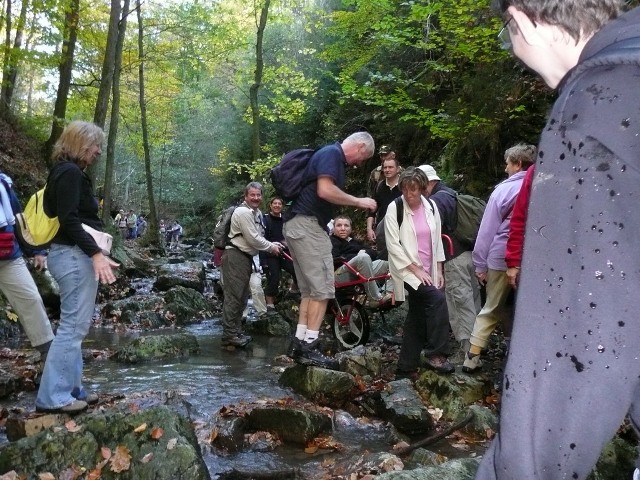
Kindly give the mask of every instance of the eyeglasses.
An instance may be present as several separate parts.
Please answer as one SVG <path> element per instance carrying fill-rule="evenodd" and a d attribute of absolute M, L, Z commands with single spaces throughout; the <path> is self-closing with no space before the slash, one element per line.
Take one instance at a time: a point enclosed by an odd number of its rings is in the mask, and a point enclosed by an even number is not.
<path fill-rule="evenodd" d="M 514 19 L 511 16 L 504 24 L 502 28 L 498 34 L 497 37 L 500 42 L 500 47 L 505 50 L 512 50 L 512 44 L 509 30 L 508 25 Z"/>

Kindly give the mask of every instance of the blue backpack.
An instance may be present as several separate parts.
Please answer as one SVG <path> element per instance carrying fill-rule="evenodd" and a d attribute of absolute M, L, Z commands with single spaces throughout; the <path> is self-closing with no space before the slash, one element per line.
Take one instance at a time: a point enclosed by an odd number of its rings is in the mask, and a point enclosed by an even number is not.
<path fill-rule="evenodd" d="M 310 159 L 316 151 L 315 149 L 308 149 L 304 148 L 291 151 L 285 154 L 277 165 L 270 170 L 269 177 L 272 184 L 277 195 L 283 198 L 286 203 L 296 199 L 303 187 L 315 179 L 308 180 L 306 173 L 307 167 Z"/>

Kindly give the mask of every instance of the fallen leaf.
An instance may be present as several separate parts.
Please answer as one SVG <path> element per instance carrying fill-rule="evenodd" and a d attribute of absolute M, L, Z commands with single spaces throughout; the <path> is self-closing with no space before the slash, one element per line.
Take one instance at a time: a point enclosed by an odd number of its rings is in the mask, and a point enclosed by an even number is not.
<path fill-rule="evenodd" d="M 137 433 L 143 432 L 147 428 L 147 424 L 145 422 L 134 429 L 134 432 Z"/>
<path fill-rule="evenodd" d="M 218 430 L 217 428 L 213 428 L 209 437 L 208 441 L 211 445 L 214 442 L 218 435 Z"/>
<path fill-rule="evenodd" d="M 11 321 L 16 322 L 18 321 L 18 315 L 12 312 L 6 311 L 6 315 L 7 319 Z"/>
<path fill-rule="evenodd" d="M 145 455 L 144 456 L 141 460 L 141 463 L 145 464 L 149 462 L 153 457 L 153 453 L 150 452 Z"/>
<path fill-rule="evenodd" d="M 130 464 L 131 456 L 127 447 L 122 445 L 117 446 L 114 454 L 110 461 L 111 465 L 111 471 L 118 473 L 128 470 L 130 468 Z"/>
<path fill-rule="evenodd" d="M 305 453 L 310 454 L 316 453 L 318 451 L 318 447 L 314 445 L 315 446 L 310 446 L 305 448 L 304 451 Z"/>
<path fill-rule="evenodd" d="M 164 434 L 164 430 L 162 428 L 158 427 L 157 427 L 153 429 L 150 434 L 150 437 L 155 440 L 159 440 L 163 435 Z"/>
<path fill-rule="evenodd" d="M 101 454 L 103 458 L 107 460 L 111 458 L 112 454 L 111 450 L 107 447 L 101 447 Z"/>
<path fill-rule="evenodd" d="M 55 480 L 55 476 L 52 473 L 48 472 L 44 472 L 46 473 L 42 473 L 38 474 L 38 479 L 41 480 Z M 0 479 L 2 479 L 4 480 L 4 476 L 3 475 Z M 14 478 L 18 478 L 17 476 Z M 8 472 L 11 473 L 13 472 Z"/>
<path fill-rule="evenodd" d="M 76 424 L 77 423 L 73 420 L 68 420 L 64 425 L 68 432 L 75 433 L 81 430 L 82 428 Z"/>
<path fill-rule="evenodd" d="M 176 446 L 178 439 L 176 438 L 172 438 L 174 439 L 170 439 L 167 444 L 167 450 L 172 450 Z"/>
<path fill-rule="evenodd" d="M 84 474 L 83 469 L 75 465 L 74 465 L 69 468 L 65 470 L 61 471 L 58 477 L 58 480 L 76 480 Z"/>
<path fill-rule="evenodd" d="M 19 477 L 16 471 L 14 470 L 13 470 L 1 475 L 0 476 L 0 480 L 19 480 Z"/>
<path fill-rule="evenodd" d="M 101 477 L 102 473 L 102 469 L 97 467 L 90 471 L 89 473 L 85 478 L 85 480 L 99 480 Z"/>

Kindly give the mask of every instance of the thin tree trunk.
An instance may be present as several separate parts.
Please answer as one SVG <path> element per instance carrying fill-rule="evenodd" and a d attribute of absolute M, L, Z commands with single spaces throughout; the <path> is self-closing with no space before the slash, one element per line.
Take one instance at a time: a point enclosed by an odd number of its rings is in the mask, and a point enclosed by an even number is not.
<path fill-rule="evenodd" d="M 8 60 L 5 65 L 2 87 L 0 91 L 0 105 L 2 108 L 2 116 L 8 119 L 11 115 L 11 111 L 12 101 L 16 83 L 18 71 L 19 54 L 21 49 L 29 2 L 26 0 L 22 0 L 21 10 L 17 22 L 13 48 L 8 51 Z"/>
<path fill-rule="evenodd" d="M 257 26 L 256 49 L 256 64 L 254 82 L 250 88 L 250 102 L 252 114 L 252 158 L 254 162 L 258 161 L 261 155 L 260 138 L 260 117 L 258 96 L 258 92 L 262 81 L 264 65 L 263 56 L 263 38 L 268 16 L 268 11 L 271 0 L 264 0 L 258 25 Z"/>
<path fill-rule="evenodd" d="M 50 157 L 55 143 L 64 129 L 64 122 L 66 113 L 67 101 L 72 79 L 72 72 L 79 18 L 79 0 L 71 0 L 65 15 L 65 23 L 61 57 L 59 67 L 60 77 L 54 109 L 53 116 L 52 130 L 49 138 L 45 144 L 45 156 L 50 167 L 51 163 Z"/>
<path fill-rule="evenodd" d="M 12 4 L 12 0 L 6 0 L 5 21 L 6 23 L 3 61 L 3 66 L 2 70 L 3 74 L 2 83 L 2 93 L 5 89 L 5 85 L 8 80 L 8 73 L 9 67 L 11 46 L 12 12 L 11 8 Z M 5 117 L 9 107 L 2 102 L 0 105 L 0 116 Z M 3 97 L 0 93 L 0 102 Z"/>
<path fill-rule="evenodd" d="M 130 0 L 124 0 L 124 7 L 121 11 L 119 0 L 114 0 L 111 4 L 117 3 L 118 12 L 121 12 L 122 17 L 119 22 L 116 20 L 115 24 L 118 28 L 116 40 L 113 47 L 113 54 L 114 56 L 110 71 L 106 73 L 112 75 L 112 105 L 107 147 L 107 157 L 105 167 L 104 190 L 103 188 L 104 199 L 103 204 L 102 219 L 105 224 L 111 222 L 111 215 L 112 193 L 115 159 L 115 145 L 117 136 L 119 121 L 120 89 L 120 80 L 122 64 L 122 54 L 126 30 Z M 98 109 L 102 107 L 97 104 L 94 122 L 101 121 L 98 117 Z M 108 104 L 108 92 L 106 98 L 106 102 L 103 106 L 105 115 Z M 105 67 L 103 64 L 103 76 L 105 73 Z"/>
<path fill-rule="evenodd" d="M 117 44 L 119 37 L 119 25 L 121 14 L 121 5 L 120 0 L 111 0 L 111 4 L 110 17 L 104 57 L 101 74 L 100 85 L 96 102 L 93 122 L 104 129 L 109 103 L 109 99 L 114 77 L 116 57 Z M 89 166 L 85 171 L 95 185 L 96 173 L 96 164 Z M 125 12 L 121 17 L 126 20 L 126 7 Z"/>
<path fill-rule="evenodd" d="M 144 239 L 145 243 L 149 244 L 151 243 L 156 245 L 160 248 L 162 244 L 160 240 L 155 200 L 153 190 L 153 184 L 148 132 L 144 75 L 144 50 L 143 46 L 144 30 L 140 0 L 136 0 L 136 9 L 138 20 L 138 43 L 139 65 L 139 98 L 145 169 L 145 173 L 149 206 L 149 214 L 147 222 L 147 232 Z"/>

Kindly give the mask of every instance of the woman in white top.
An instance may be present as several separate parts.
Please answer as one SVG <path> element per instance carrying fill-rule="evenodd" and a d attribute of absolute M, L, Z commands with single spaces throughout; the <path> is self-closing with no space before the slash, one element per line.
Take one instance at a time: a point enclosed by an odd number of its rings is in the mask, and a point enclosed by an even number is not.
<path fill-rule="evenodd" d="M 398 208 L 396 202 L 390 203 L 385 218 L 385 229 L 386 241 L 389 257 L 389 269 L 394 282 L 396 300 L 403 301 L 406 289 L 408 296 L 409 309 L 404 327 L 403 341 L 397 367 L 396 378 L 416 378 L 422 349 L 426 345 L 426 357 L 424 366 L 442 373 L 451 373 L 455 370 L 444 354 L 447 350 L 449 334 L 448 312 L 443 289 L 444 285 L 443 266 L 445 258 L 441 235 L 441 225 L 440 218 L 436 205 L 422 196 L 428 180 L 425 174 L 419 169 L 410 166 L 400 175 L 399 187 L 402 192 L 402 209 Z"/>

